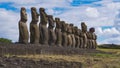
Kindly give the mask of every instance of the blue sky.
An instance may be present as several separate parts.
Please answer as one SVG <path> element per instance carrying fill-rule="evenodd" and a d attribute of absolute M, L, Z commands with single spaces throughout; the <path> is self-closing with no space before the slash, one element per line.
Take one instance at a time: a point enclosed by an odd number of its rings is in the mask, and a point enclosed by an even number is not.
<path fill-rule="evenodd" d="M 72 23 L 80 28 L 80 23 L 84 21 L 88 26 L 88 28 L 93 27 L 97 28 L 96 29 L 96 34 L 98 35 L 98 39 L 97 40 L 99 44 L 112 43 L 116 44 L 120 44 L 120 9 L 120 0 L 0 0 L 0 37 L 2 37 L 12 39 L 13 42 L 17 42 L 18 40 L 18 22 L 20 19 L 20 9 L 21 7 L 25 7 L 27 9 L 28 21 L 27 20 L 28 27 L 29 29 L 29 24 L 31 20 L 31 16 L 30 9 L 32 7 L 36 7 L 38 10 L 40 7 L 44 7 L 46 10 L 47 14 L 53 15 L 55 17 L 53 18 L 58 17 L 62 20 L 66 21 L 68 23 Z"/>

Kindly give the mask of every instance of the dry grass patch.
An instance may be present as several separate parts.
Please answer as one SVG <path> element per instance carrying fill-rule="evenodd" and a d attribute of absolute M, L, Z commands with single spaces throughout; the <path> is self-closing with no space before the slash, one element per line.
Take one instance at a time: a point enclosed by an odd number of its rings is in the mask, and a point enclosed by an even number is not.
<path fill-rule="evenodd" d="M 44 55 L 46 54 L 40 55 L 16 55 L 18 57 L 23 58 L 32 59 L 36 61 L 39 61 L 40 59 L 49 61 L 54 62 L 64 61 L 73 62 L 79 62 L 84 63 L 82 64 L 86 67 L 84 68 L 120 68 L 120 50 L 118 49 L 96 49 L 98 50 L 106 52 L 111 52 L 107 54 L 105 53 L 94 53 L 86 55 Z M 8 55 L 10 54 L 6 55 L 7 57 L 14 56 L 14 55 Z"/>

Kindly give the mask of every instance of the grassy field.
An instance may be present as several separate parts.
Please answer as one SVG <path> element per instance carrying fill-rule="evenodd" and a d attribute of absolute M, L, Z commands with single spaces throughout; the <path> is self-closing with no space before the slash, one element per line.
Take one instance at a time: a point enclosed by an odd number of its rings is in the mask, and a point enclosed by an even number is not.
<path fill-rule="evenodd" d="M 17 57 L 27 58 L 32 59 L 36 61 L 41 60 L 39 59 L 48 60 L 54 62 L 64 61 L 73 62 L 82 62 L 82 63 L 84 67 L 85 68 L 120 68 L 120 49 L 106 49 L 98 48 L 97 50 L 103 51 L 106 53 L 93 53 L 86 55 L 17 55 Z M 13 55 L 6 55 L 8 57 Z"/>

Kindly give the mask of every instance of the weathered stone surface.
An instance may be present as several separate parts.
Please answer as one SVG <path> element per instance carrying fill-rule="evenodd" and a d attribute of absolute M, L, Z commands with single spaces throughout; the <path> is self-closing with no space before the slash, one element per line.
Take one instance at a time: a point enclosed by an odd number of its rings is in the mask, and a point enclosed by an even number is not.
<path fill-rule="evenodd" d="M 77 30 L 79 30 L 79 34 L 80 42 L 80 48 L 83 48 L 83 39 L 84 35 L 82 31 L 79 29 Z"/>
<path fill-rule="evenodd" d="M 75 33 L 75 38 L 76 42 L 75 47 L 78 48 L 80 47 L 80 40 L 79 33 L 80 33 L 77 26 L 74 27 Z"/>
<path fill-rule="evenodd" d="M 55 46 L 56 38 L 56 36 L 53 28 L 55 27 L 55 22 L 54 24 L 53 16 L 52 15 L 48 15 L 48 20 L 49 24 L 48 29 L 49 41 L 48 40 L 49 45 L 51 45 Z"/>
<path fill-rule="evenodd" d="M 22 6 L 20 13 L 21 18 L 18 25 L 19 25 L 19 43 L 27 44 L 28 43 L 29 35 L 27 26 L 26 21 L 27 23 L 27 18 L 26 9 L 23 7 Z"/>
<path fill-rule="evenodd" d="M 61 47 L 62 43 L 62 39 L 61 26 L 60 19 L 59 18 L 55 18 L 56 26 L 55 30 L 56 38 L 56 45 Z"/>
<path fill-rule="evenodd" d="M 82 48 L 86 48 L 87 44 L 87 34 L 86 36 L 87 30 L 87 25 L 83 22 L 81 23 L 81 27 L 83 34 L 83 44 Z"/>
<path fill-rule="evenodd" d="M 91 39 L 92 37 L 90 32 L 89 31 L 85 34 L 87 35 L 87 44 L 86 48 L 91 48 L 92 47 L 92 43 Z"/>
<path fill-rule="evenodd" d="M 46 13 L 44 8 L 40 8 L 39 10 L 40 14 L 40 21 L 39 28 L 40 32 L 39 30 L 40 34 L 40 43 L 43 44 L 48 45 L 48 28 L 47 27 L 48 17 Z"/>
<path fill-rule="evenodd" d="M 39 20 L 39 13 L 38 15 L 37 11 L 35 7 L 32 7 L 31 10 L 32 20 L 30 24 L 30 43 L 33 44 L 39 44 L 39 34 L 40 36 L 39 32 L 39 28 L 37 24 Z"/>
<path fill-rule="evenodd" d="M 68 47 L 72 47 L 72 36 L 71 38 L 72 33 L 72 29 L 70 25 L 71 24 L 68 24 L 67 29 L 67 38 L 68 42 L 67 45 Z"/>
<path fill-rule="evenodd" d="M 1 58 L 3 59 L 0 59 L 4 62 L 0 63 L 0 68 L 82 68 L 82 66 L 83 66 L 81 62 L 75 62 L 61 61 L 56 62 L 54 61 L 45 60 L 41 59 L 36 61 L 31 59 L 24 58 L 14 57 L 10 57 L 6 58 L 4 57 L 0 57 Z M 11 60 L 11 62 L 7 62 L 6 59 L 9 60 Z M 20 60 L 18 61 L 17 61 L 15 60 Z M 21 61 L 22 62 L 18 62 L 20 61 Z"/>
<path fill-rule="evenodd" d="M 55 21 L 53 20 L 53 16 L 51 15 L 47 15 L 44 8 L 40 8 L 39 10 L 40 14 L 39 14 L 38 15 L 37 11 L 35 7 L 32 7 L 31 10 L 32 20 L 30 24 L 30 43 L 33 44 L 39 44 L 39 43 L 43 45 L 54 45 L 58 46 L 62 47 L 61 46 L 77 48 L 96 48 L 97 43 L 96 41 L 97 37 L 95 33 L 94 32 L 95 30 L 96 29 L 92 28 L 87 32 L 87 26 L 83 21 L 81 24 L 81 30 L 77 28 L 79 27 L 72 25 L 74 24 L 68 24 L 63 21 L 62 20 L 61 22 L 59 18 L 55 18 Z M 24 44 L 28 43 L 29 37 L 28 31 L 26 23 L 27 19 L 26 9 L 23 6 L 21 9 L 21 19 L 19 23 L 19 43 L 26 43 Z M 39 28 L 37 25 L 38 20 L 39 16 L 40 15 L 40 19 Z M 55 25 L 54 25 L 55 23 L 54 22 L 56 22 L 56 28 Z M 55 27 L 55 31 L 54 32 L 54 27 Z M 48 27 L 47 29 L 47 25 L 49 25 Z"/>
<path fill-rule="evenodd" d="M 102 52 L 94 49 L 82 49 L 76 48 L 62 47 L 47 46 L 32 44 L 26 44 L 28 45 L 24 44 L 8 44 L 10 45 L 6 44 L 2 44 L 2 46 L 0 46 L 1 51 L 0 49 L 0 55 L 4 55 L 8 54 L 13 55 L 29 55 L 33 54 L 31 55 L 40 54 L 48 54 L 63 55 L 80 55 L 93 53 L 97 53 Z M 103 53 L 105 53 L 104 51 Z"/>
<path fill-rule="evenodd" d="M 70 24 L 72 31 L 71 38 L 72 36 L 72 47 L 75 48 L 76 40 L 75 42 L 75 37 L 74 33 L 75 33 L 74 29 L 74 25 L 72 24 Z"/>
<path fill-rule="evenodd" d="M 91 48 L 96 48 L 97 46 L 97 41 L 96 43 L 97 35 L 93 32 L 95 32 L 95 28 L 90 28 L 89 31 L 91 35 L 91 40 L 90 38 L 91 42 Z"/>
<path fill-rule="evenodd" d="M 63 21 L 61 21 L 62 27 L 61 26 L 62 36 L 62 46 L 66 47 L 67 45 L 67 24 Z"/>
<path fill-rule="evenodd" d="M 87 44 L 86 48 L 89 48 L 87 49 L 92 48 L 92 39 L 91 41 L 92 37 L 92 34 L 89 30 L 86 34 L 87 36 Z"/>

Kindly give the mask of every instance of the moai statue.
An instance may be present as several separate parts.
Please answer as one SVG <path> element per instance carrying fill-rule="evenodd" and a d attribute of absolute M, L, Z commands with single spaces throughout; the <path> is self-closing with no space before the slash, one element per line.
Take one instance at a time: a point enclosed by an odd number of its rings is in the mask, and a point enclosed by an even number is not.
<path fill-rule="evenodd" d="M 21 18 L 19 22 L 19 43 L 26 44 L 28 43 L 29 35 L 27 26 L 26 21 L 27 23 L 27 17 L 26 10 L 23 6 L 21 9 L 21 15 L 20 13 Z"/>
<path fill-rule="evenodd" d="M 94 50 L 97 46 L 97 41 L 96 43 L 97 35 L 93 32 L 95 32 L 95 28 L 90 28 L 89 31 L 91 35 L 91 40 L 92 44 L 91 42 L 91 48 L 94 48 Z"/>
<path fill-rule="evenodd" d="M 70 24 L 68 24 L 67 29 L 67 36 L 68 44 L 67 42 L 68 47 L 72 47 L 72 39 L 71 34 L 72 36 L 72 30 Z"/>
<path fill-rule="evenodd" d="M 77 29 L 79 30 L 79 34 L 80 44 L 80 48 L 84 47 L 83 46 L 83 39 L 84 35 L 82 31 L 80 30 L 82 29 Z"/>
<path fill-rule="evenodd" d="M 74 32 L 75 34 L 74 25 L 72 24 L 70 24 L 72 32 L 71 36 L 72 38 L 72 46 L 74 49 L 76 44 L 75 37 Z"/>
<path fill-rule="evenodd" d="M 77 26 L 74 27 L 75 32 L 74 36 L 75 34 L 76 45 L 75 43 L 75 48 L 79 48 L 80 46 L 80 40 L 79 33 L 80 33 Z"/>
<path fill-rule="evenodd" d="M 87 44 L 86 48 L 88 49 L 92 48 L 92 42 L 91 38 L 92 40 L 92 35 L 90 31 L 90 28 L 89 31 L 86 33 L 87 37 Z"/>
<path fill-rule="evenodd" d="M 56 38 L 56 45 L 60 47 L 61 47 L 62 43 L 62 39 L 61 26 L 60 19 L 59 18 L 55 18 L 56 26 L 55 30 Z"/>
<path fill-rule="evenodd" d="M 54 19 L 53 21 L 53 16 L 52 15 L 48 15 L 48 20 L 49 24 L 48 29 L 49 40 L 48 41 L 49 45 L 55 45 L 56 40 L 56 36 L 54 30 L 53 29 L 55 26 Z"/>
<path fill-rule="evenodd" d="M 40 44 L 47 45 L 48 45 L 48 28 L 47 27 L 48 17 L 46 13 L 44 8 L 40 8 L 39 10 L 40 14 L 40 19 L 39 28 L 40 32 L 39 30 L 40 34 L 40 41 L 39 39 Z"/>
<path fill-rule="evenodd" d="M 66 47 L 67 45 L 67 24 L 63 21 L 61 21 L 62 26 L 61 26 L 62 38 L 62 46 Z"/>
<path fill-rule="evenodd" d="M 30 43 L 33 44 L 39 44 L 39 34 L 40 36 L 39 32 L 39 28 L 37 24 L 39 20 L 38 21 L 39 17 L 39 13 L 38 15 L 37 11 L 35 7 L 32 7 L 31 10 L 32 20 L 30 24 Z"/>
<path fill-rule="evenodd" d="M 86 48 L 87 44 L 87 34 L 86 36 L 87 30 L 87 25 L 83 22 L 81 23 L 81 27 L 83 34 L 83 44 L 82 48 Z"/>

